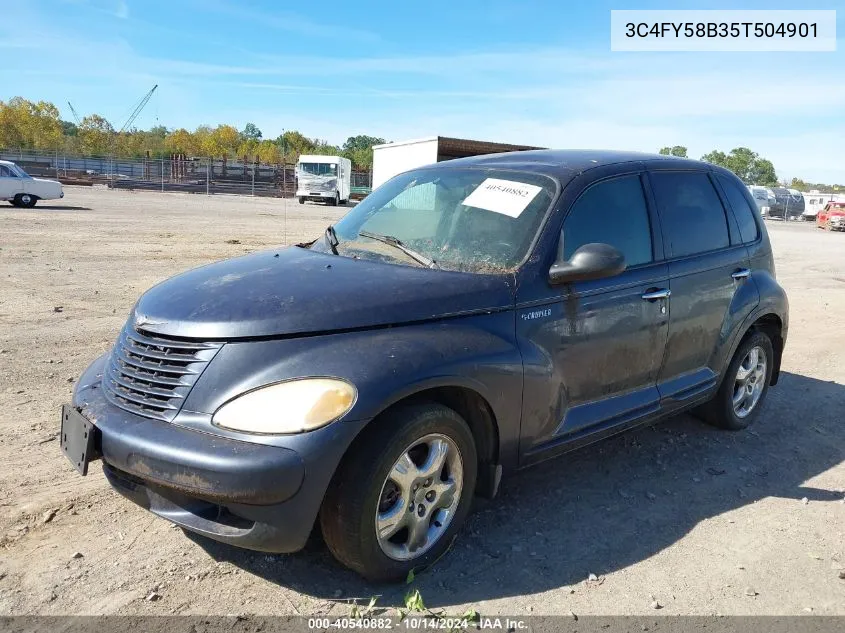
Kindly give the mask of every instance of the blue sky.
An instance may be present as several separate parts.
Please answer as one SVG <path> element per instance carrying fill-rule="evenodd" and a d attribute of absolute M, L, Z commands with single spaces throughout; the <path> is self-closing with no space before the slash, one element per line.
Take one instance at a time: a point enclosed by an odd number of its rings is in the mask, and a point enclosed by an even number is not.
<path fill-rule="evenodd" d="M 374 2 L 298 2 L 209 0 L 34 0 L 3 2 L 4 29 L 0 35 L 0 100 L 16 96 L 53 101 L 69 121 L 68 99 L 81 114 L 99 112 L 119 128 L 145 92 L 156 82 L 160 87 L 135 125 L 193 128 L 202 124 L 255 122 L 268 138 L 292 128 L 337 144 L 358 133 L 398 140 L 436 134 L 556 147 L 595 147 L 655 151 L 663 145 L 685 144 L 694 158 L 713 149 L 727 150 L 744 144 L 773 161 L 781 177 L 845 182 L 845 5 L 821 0 L 810 8 L 837 9 L 837 53 L 613 53 L 609 43 L 610 10 L 625 8 L 803 8 L 797 2 L 603 2 L 521 0 Z"/>

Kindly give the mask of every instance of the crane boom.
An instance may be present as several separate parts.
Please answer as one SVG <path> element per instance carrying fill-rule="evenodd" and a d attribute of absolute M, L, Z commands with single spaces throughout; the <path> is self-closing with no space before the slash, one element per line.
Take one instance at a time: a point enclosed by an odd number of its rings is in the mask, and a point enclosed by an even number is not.
<path fill-rule="evenodd" d="M 131 125 L 139 115 L 149 101 L 158 86 L 156 84 L 141 100 L 134 109 L 125 123 L 119 131 L 118 134 L 123 132 L 131 126 Z"/>
<path fill-rule="evenodd" d="M 67 101 L 68 105 L 77 125 L 81 125 L 81 121 L 79 116 L 75 109 L 70 101 Z"/>

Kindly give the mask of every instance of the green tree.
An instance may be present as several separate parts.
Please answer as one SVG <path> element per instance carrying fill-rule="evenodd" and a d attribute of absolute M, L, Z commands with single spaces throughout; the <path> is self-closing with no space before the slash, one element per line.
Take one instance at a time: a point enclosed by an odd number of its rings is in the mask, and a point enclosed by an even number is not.
<path fill-rule="evenodd" d="M 342 154 L 352 162 L 355 169 L 364 170 L 368 170 L 372 168 L 373 154 L 372 146 L 386 143 L 383 138 L 375 137 L 364 135 L 358 135 L 356 136 L 348 137 L 342 148 Z"/>
<path fill-rule="evenodd" d="M 78 132 L 78 127 L 75 123 L 62 120 L 60 124 L 62 128 L 62 132 L 63 136 L 68 137 L 76 137 Z"/>
<path fill-rule="evenodd" d="M 286 162 L 295 162 L 301 154 L 309 154 L 314 153 L 315 145 L 314 141 L 298 131 L 293 130 L 284 132 L 284 134 L 279 136 L 276 141 L 284 155 Z"/>
<path fill-rule="evenodd" d="M 270 140 L 262 140 L 258 147 L 257 152 L 259 162 L 270 164 L 281 164 L 282 160 L 282 154 L 278 144 Z"/>
<path fill-rule="evenodd" d="M 332 145 L 325 140 L 318 139 L 314 139 L 314 147 L 310 153 L 320 155 L 340 155 L 341 153 L 340 148 L 334 145 Z"/>
<path fill-rule="evenodd" d="M 62 127 L 58 109 L 52 103 L 43 101 L 32 102 L 20 97 L 14 97 L 7 102 L 0 101 L 0 146 L 42 149 L 56 149 L 61 143 L 63 139 Z"/>
<path fill-rule="evenodd" d="M 261 141 L 262 137 L 262 132 L 255 124 L 250 122 L 251 123 L 247 123 L 241 133 L 242 138 L 245 140 Z"/>
<path fill-rule="evenodd" d="M 255 139 L 249 138 L 240 143 L 237 152 L 237 156 L 245 163 L 250 162 L 254 162 L 257 158 L 259 146 L 259 141 Z"/>
<path fill-rule="evenodd" d="M 94 114 L 84 117 L 79 126 L 78 136 L 80 141 L 82 149 L 85 153 L 97 155 L 104 155 L 111 152 L 113 139 L 115 134 L 115 130 L 107 120 L 99 115 Z"/>
<path fill-rule="evenodd" d="M 169 133 L 165 139 L 164 144 L 167 151 L 172 154 L 176 154 L 195 155 L 199 153 L 197 144 L 193 135 L 184 128 L 179 128 Z"/>
<path fill-rule="evenodd" d="M 701 157 L 701 160 L 727 168 L 736 174 L 744 183 L 770 186 L 777 184 L 777 177 L 775 169 L 771 161 L 760 157 L 756 152 L 744 147 L 731 149 L 729 154 L 715 150 Z"/>
<path fill-rule="evenodd" d="M 667 146 L 660 149 L 658 154 L 664 155 L 668 155 L 677 157 L 688 158 L 687 147 L 683 146 L 676 145 L 671 147 Z"/>

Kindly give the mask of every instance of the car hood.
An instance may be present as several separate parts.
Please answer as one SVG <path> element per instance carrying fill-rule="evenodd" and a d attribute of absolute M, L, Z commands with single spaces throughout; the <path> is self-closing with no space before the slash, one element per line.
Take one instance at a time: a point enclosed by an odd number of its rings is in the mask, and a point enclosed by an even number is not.
<path fill-rule="evenodd" d="M 513 306 L 513 281 L 510 275 L 485 275 L 396 265 L 332 255 L 295 247 L 265 251 L 200 267 L 169 279 L 148 290 L 138 301 L 131 317 L 137 328 L 164 335 L 206 339 L 229 339 L 268 336 L 300 335 L 403 324 L 466 314 L 496 311 Z"/>
<path fill-rule="evenodd" d="M 845 215 L 845 209 L 833 209 L 829 211 L 828 210 L 827 214 L 829 217 L 836 216 L 841 216 Z"/>
<path fill-rule="evenodd" d="M 62 186 L 58 181 L 39 178 L 28 178 L 28 184 L 24 184 L 24 191 L 32 194 L 45 196 L 54 195 L 58 195 L 62 190 Z"/>

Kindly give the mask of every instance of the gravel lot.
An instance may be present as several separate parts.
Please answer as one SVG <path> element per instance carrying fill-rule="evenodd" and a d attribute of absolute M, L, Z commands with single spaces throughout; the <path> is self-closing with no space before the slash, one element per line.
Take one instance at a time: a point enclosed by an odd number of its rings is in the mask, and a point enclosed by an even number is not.
<path fill-rule="evenodd" d="M 845 234 L 823 232 L 808 224 L 770 221 L 779 277 L 791 300 L 791 324 L 780 384 L 772 390 L 763 416 L 751 431 L 736 433 L 718 432 L 685 415 L 596 445 L 504 480 L 500 497 L 476 510 L 452 551 L 434 569 L 414 581 L 427 605 L 456 614 L 471 606 L 483 614 L 650 614 L 659 604 L 661 614 L 845 614 L 845 435 L 845 327 Z M 349 614 L 349 601 L 379 595 L 379 605 L 400 605 L 406 586 L 372 586 L 336 565 L 320 543 L 297 555 L 275 556 L 238 550 L 191 536 L 131 504 L 109 489 L 97 465 L 82 479 L 60 453 L 57 441 L 60 408 L 85 365 L 110 346 L 138 295 L 156 282 L 190 267 L 266 247 L 314 238 L 344 210 L 272 199 L 119 192 L 68 187 L 63 201 L 26 210 L 0 206 L 0 614 Z"/>

